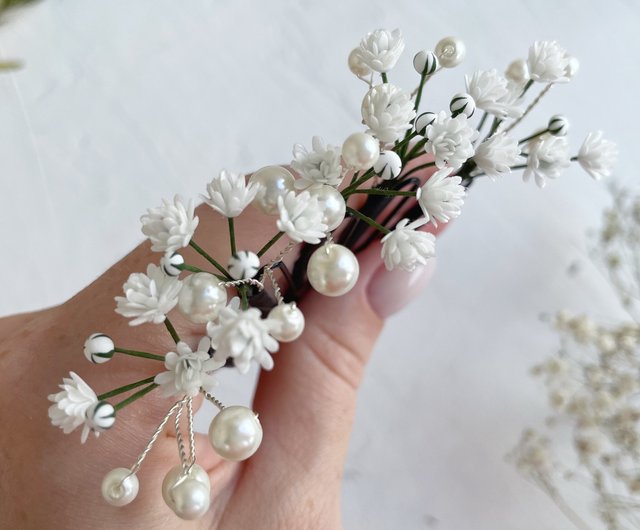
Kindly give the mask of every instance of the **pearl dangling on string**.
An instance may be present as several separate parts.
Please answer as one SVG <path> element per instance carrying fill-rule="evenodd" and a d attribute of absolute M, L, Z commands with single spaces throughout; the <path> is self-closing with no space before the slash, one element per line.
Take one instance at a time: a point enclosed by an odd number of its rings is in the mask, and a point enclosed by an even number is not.
<path fill-rule="evenodd" d="M 357 281 L 359 274 L 359 264 L 355 255 L 347 247 L 333 243 L 327 243 L 313 252 L 307 266 L 307 273 L 310 284 L 317 291 L 325 296 L 336 297 L 347 293 L 353 288 Z"/>

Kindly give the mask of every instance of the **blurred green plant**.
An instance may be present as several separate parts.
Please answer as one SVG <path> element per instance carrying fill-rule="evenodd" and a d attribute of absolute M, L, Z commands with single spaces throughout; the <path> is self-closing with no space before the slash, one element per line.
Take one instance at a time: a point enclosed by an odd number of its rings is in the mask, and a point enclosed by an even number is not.
<path fill-rule="evenodd" d="M 3 24 L 7 22 L 7 15 L 12 12 L 18 9 L 34 3 L 39 0 L 0 0 L 0 24 Z M 0 73 L 15 71 L 23 66 L 22 62 L 18 60 L 0 60 Z"/>

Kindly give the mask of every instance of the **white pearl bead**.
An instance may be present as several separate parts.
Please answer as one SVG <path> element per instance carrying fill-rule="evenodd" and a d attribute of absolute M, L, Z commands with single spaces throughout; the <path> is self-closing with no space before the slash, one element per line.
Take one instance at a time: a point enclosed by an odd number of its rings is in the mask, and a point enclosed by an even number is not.
<path fill-rule="evenodd" d="M 279 341 L 284 342 L 291 342 L 300 337 L 304 329 L 305 323 L 304 315 L 296 305 L 295 303 L 288 303 L 286 304 L 280 304 L 276 306 L 269 312 L 268 319 L 275 321 L 278 325 L 277 329 L 270 332 L 273 337 Z"/>
<path fill-rule="evenodd" d="M 505 72 L 505 76 L 507 79 L 519 84 L 522 84 L 529 80 L 529 74 L 527 62 L 523 59 L 517 59 L 510 63 Z"/>
<path fill-rule="evenodd" d="M 263 436 L 262 428 L 257 416 L 251 409 L 243 406 L 231 406 L 225 408 L 217 414 L 211 422 L 208 434 L 211 443 L 215 451 L 225 459 L 233 461 L 242 461 L 253 455 L 259 447 Z"/>
<path fill-rule="evenodd" d="M 452 37 L 445 37 L 438 42 L 435 48 L 435 53 L 438 58 L 441 65 L 447 68 L 452 68 L 459 65 L 464 60 L 466 53 L 466 47 L 462 40 Z"/>
<path fill-rule="evenodd" d="M 238 251 L 231 256 L 229 260 L 227 269 L 231 277 L 236 280 L 253 278 L 257 273 L 260 267 L 260 258 L 255 253 L 248 251 Z"/>
<path fill-rule="evenodd" d="M 196 464 L 194 464 L 187 475 L 184 475 L 182 465 L 177 465 L 170 470 L 165 477 L 162 484 L 162 495 L 165 502 L 180 518 L 190 520 L 198 518 L 204 515 L 209 508 L 210 502 L 210 481 L 208 475 L 204 469 Z"/>
<path fill-rule="evenodd" d="M 346 203 L 341 193 L 334 187 L 327 185 L 323 185 L 315 189 L 310 190 L 311 195 L 318 198 L 318 202 L 323 214 L 323 218 L 322 222 L 328 226 L 327 230 L 331 231 L 335 229 L 341 224 L 344 219 L 346 211 Z"/>
<path fill-rule="evenodd" d="M 267 215 L 275 215 L 279 213 L 277 203 L 279 197 L 284 197 L 290 191 L 294 190 L 294 184 L 295 180 L 292 174 L 286 169 L 280 166 L 267 166 L 255 172 L 250 178 L 250 182 L 254 182 L 259 184 L 259 188 L 255 199 L 252 204 Z"/>
<path fill-rule="evenodd" d="M 98 364 L 104 363 L 108 361 L 113 357 L 114 351 L 114 341 L 108 336 L 101 333 L 94 333 L 84 342 L 84 354 L 87 359 L 92 362 Z"/>
<path fill-rule="evenodd" d="M 373 167 L 375 172 L 384 180 L 390 180 L 399 176 L 402 169 L 402 161 L 398 154 L 393 151 L 388 150 L 381 153 L 379 159 Z"/>
<path fill-rule="evenodd" d="M 361 54 L 359 48 L 354 48 L 350 53 L 348 57 L 348 65 L 351 72 L 355 75 L 359 77 L 363 77 L 367 76 L 371 74 L 371 70 L 362 60 Z"/>
<path fill-rule="evenodd" d="M 375 138 L 368 134 L 359 132 L 352 134 L 344 141 L 341 154 L 344 161 L 347 166 L 356 170 L 366 170 L 372 167 L 379 157 L 379 143 Z"/>
<path fill-rule="evenodd" d="M 227 301 L 227 293 L 225 288 L 219 285 L 220 281 L 214 275 L 204 272 L 189 275 L 183 282 L 178 301 L 178 309 L 184 316 L 192 322 L 198 324 L 206 323 L 216 318 L 221 310 L 225 305 Z"/>
<path fill-rule="evenodd" d="M 104 476 L 101 487 L 101 492 L 103 497 L 106 502 L 114 506 L 123 506 L 128 504 L 136 498 L 139 490 L 139 482 L 136 475 L 130 475 L 130 469 L 124 468 L 115 468 Z"/>
<path fill-rule="evenodd" d="M 357 281 L 359 273 L 359 264 L 355 255 L 347 248 L 339 244 L 329 243 L 317 249 L 312 255 L 308 262 L 307 273 L 310 284 L 315 290 L 324 295 L 334 297 L 343 295 L 352 289 Z"/>

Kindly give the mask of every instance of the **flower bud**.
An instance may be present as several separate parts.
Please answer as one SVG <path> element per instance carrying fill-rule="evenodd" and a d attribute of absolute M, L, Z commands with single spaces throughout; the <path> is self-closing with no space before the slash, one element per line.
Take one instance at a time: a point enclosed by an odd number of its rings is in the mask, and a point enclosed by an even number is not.
<path fill-rule="evenodd" d="M 476 106 L 474 99 L 470 95 L 466 93 L 459 93 L 454 95 L 450 103 L 450 108 L 453 118 L 460 114 L 463 114 L 468 117 L 472 116 L 475 110 Z"/>
<path fill-rule="evenodd" d="M 116 412 L 114 407 L 109 403 L 105 401 L 98 401 L 88 408 L 86 412 L 87 422 L 91 429 L 96 432 L 102 432 L 111 428 L 115 421 Z"/>
<path fill-rule="evenodd" d="M 96 364 L 104 363 L 113 357 L 115 347 L 112 339 L 107 335 L 100 333 L 94 333 L 84 342 L 84 354 L 87 360 Z"/>
<path fill-rule="evenodd" d="M 414 122 L 415 131 L 419 134 L 424 136 L 426 132 L 427 127 L 435 122 L 437 118 L 437 114 L 430 112 L 424 112 L 417 117 Z"/>
<path fill-rule="evenodd" d="M 381 152 L 379 157 L 373 167 L 374 171 L 384 180 L 390 180 L 399 176 L 402 169 L 402 161 L 398 154 L 390 150 Z"/>
<path fill-rule="evenodd" d="M 414 67 L 418 74 L 426 76 L 430 76 L 437 70 L 438 66 L 438 60 L 436 56 L 433 52 L 429 51 L 422 50 L 415 55 L 413 61 Z"/>
<path fill-rule="evenodd" d="M 555 115 L 550 118 L 548 125 L 548 130 L 550 134 L 557 136 L 566 136 L 569 130 L 570 124 L 566 117 L 559 115 Z"/>
<path fill-rule="evenodd" d="M 180 275 L 181 269 L 178 268 L 178 266 L 184 264 L 184 259 L 179 253 L 175 253 L 171 254 L 167 253 L 161 259 L 160 264 L 163 270 L 166 275 L 172 277 L 176 277 Z"/>

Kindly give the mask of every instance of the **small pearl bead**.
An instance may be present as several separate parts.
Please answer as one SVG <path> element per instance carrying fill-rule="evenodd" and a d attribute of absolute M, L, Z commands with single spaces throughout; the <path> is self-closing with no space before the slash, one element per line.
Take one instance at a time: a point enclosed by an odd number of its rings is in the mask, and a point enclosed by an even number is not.
<path fill-rule="evenodd" d="M 373 167 L 375 172 L 384 180 L 390 180 L 399 176 L 402 169 L 402 161 L 398 154 L 393 151 L 388 150 L 381 153 L 379 159 Z"/>
<path fill-rule="evenodd" d="M 103 497 L 106 502 L 114 506 L 123 506 L 128 504 L 136 498 L 139 488 L 139 482 L 136 475 L 130 475 L 130 470 L 126 468 L 115 468 L 104 476 L 101 487 L 101 492 Z"/>
<path fill-rule="evenodd" d="M 263 436 L 263 431 L 257 416 L 251 409 L 241 406 L 231 406 L 225 408 L 216 415 L 210 425 L 208 436 L 215 451 L 225 459 L 233 461 L 242 461 L 253 455 L 259 447 Z"/>
<path fill-rule="evenodd" d="M 329 243 L 319 248 L 312 254 L 307 267 L 307 273 L 310 284 L 315 290 L 324 295 L 334 297 L 343 295 L 352 289 L 357 281 L 359 273 L 359 264 L 355 255 L 347 248 L 339 244 Z"/>
<path fill-rule="evenodd" d="M 322 185 L 320 188 L 310 190 L 312 196 L 316 196 L 320 207 L 323 213 L 323 223 L 328 226 L 327 230 L 331 231 L 335 229 L 341 224 L 344 219 L 346 211 L 346 203 L 341 193 L 334 187 L 327 185 Z"/>
<path fill-rule="evenodd" d="M 178 299 L 178 308 L 181 313 L 193 323 L 200 324 L 213 320 L 218 316 L 219 312 L 225 305 L 227 301 L 227 294 L 225 289 L 219 285 L 220 281 L 214 275 L 204 272 L 189 275 L 184 281 Z"/>
<path fill-rule="evenodd" d="M 276 321 L 279 325 L 278 329 L 270 332 L 273 337 L 279 341 L 284 342 L 291 342 L 297 339 L 302 333 L 304 329 L 305 323 L 304 315 L 297 307 L 295 303 L 289 303 L 285 304 L 280 304 L 276 306 L 269 312 L 268 319 Z"/>
<path fill-rule="evenodd" d="M 510 63 L 505 73 L 505 77 L 510 80 L 516 83 L 522 84 L 529 80 L 529 74 L 527 62 L 523 59 L 517 59 Z"/>
<path fill-rule="evenodd" d="M 255 172 L 250 178 L 250 182 L 255 182 L 260 185 L 255 199 L 252 204 L 267 215 L 275 215 L 279 213 L 277 204 L 279 196 L 283 197 L 290 191 L 294 190 L 294 184 L 295 180 L 292 174 L 286 169 L 280 166 L 267 166 Z"/>
<path fill-rule="evenodd" d="M 456 67 L 464 60 L 466 53 L 466 47 L 462 41 L 454 37 L 445 37 L 438 42 L 435 48 L 435 53 L 438 58 L 440 63 L 443 67 L 450 68 Z"/>
<path fill-rule="evenodd" d="M 355 47 L 350 53 L 348 57 L 348 65 L 351 72 L 355 75 L 359 77 L 363 77 L 367 76 L 371 74 L 371 70 L 362 60 L 359 49 Z"/>
<path fill-rule="evenodd" d="M 230 257 L 227 270 L 232 278 L 236 280 L 253 278 L 257 273 L 260 267 L 260 258 L 255 253 L 248 251 L 238 251 Z"/>
<path fill-rule="evenodd" d="M 84 342 L 84 354 L 88 361 L 98 364 L 105 363 L 113 357 L 114 351 L 114 343 L 112 339 L 106 335 L 101 333 L 94 333 Z"/>
<path fill-rule="evenodd" d="M 208 475 L 204 469 L 196 464 L 193 464 L 187 476 L 183 475 L 183 470 L 182 465 L 177 465 L 170 470 L 165 477 L 162 484 L 162 495 L 165 502 L 180 518 L 190 520 L 198 518 L 204 515 L 209 508 L 210 502 L 210 481 Z"/>
<path fill-rule="evenodd" d="M 378 141 L 373 137 L 365 133 L 354 133 L 349 136 L 342 145 L 342 158 L 347 166 L 356 170 L 366 170 L 372 167 L 378 159 L 380 150 Z"/>

